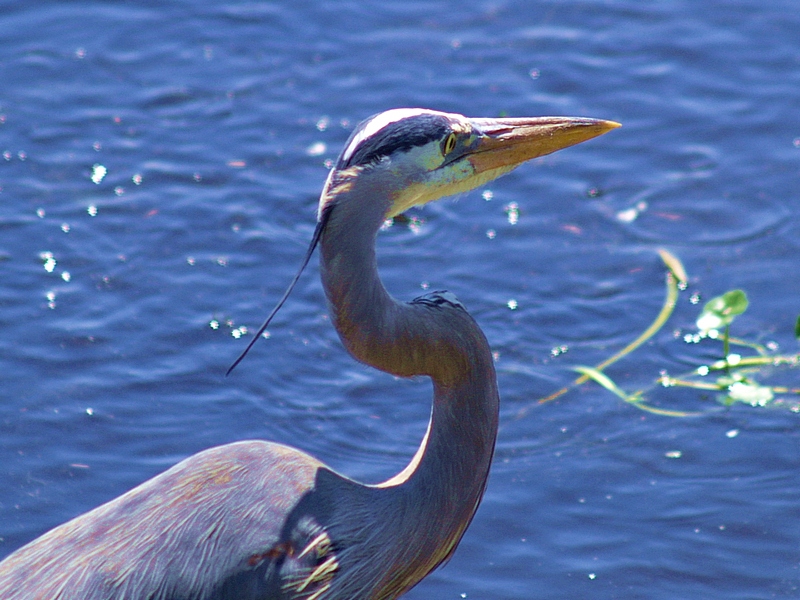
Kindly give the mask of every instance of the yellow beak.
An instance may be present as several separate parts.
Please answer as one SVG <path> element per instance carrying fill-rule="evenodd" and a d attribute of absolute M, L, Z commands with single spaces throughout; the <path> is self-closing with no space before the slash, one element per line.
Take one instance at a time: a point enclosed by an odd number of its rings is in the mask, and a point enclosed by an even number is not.
<path fill-rule="evenodd" d="M 507 172 L 524 162 L 582 142 L 601 135 L 621 126 L 618 122 L 597 119 L 568 117 L 533 117 L 527 118 L 469 119 L 474 126 L 484 134 L 466 156 L 475 170 L 475 174 L 488 174 L 496 171 Z"/>

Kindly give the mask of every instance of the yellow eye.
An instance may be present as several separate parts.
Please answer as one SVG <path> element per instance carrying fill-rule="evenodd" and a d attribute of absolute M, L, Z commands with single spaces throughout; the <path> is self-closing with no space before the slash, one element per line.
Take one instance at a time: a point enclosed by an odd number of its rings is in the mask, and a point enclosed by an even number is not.
<path fill-rule="evenodd" d="M 443 155 L 447 155 L 453 151 L 456 145 L 457 137 L 455 133 L 450 133 L 445 141 L 444 146 Z"/>

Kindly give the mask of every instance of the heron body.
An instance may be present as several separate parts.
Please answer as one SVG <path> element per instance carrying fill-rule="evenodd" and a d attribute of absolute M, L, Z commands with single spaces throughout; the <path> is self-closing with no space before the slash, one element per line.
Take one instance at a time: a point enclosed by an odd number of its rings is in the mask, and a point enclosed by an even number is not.
<path fill-rule="evenodd" d="M 327 180 L 320 199 L 317 228 L 308 255 L 320 244 L 322 280 L 334 324 L 347 350 L 359 361 L 398 376 L 430 376 L 435 394 L 428 430 L 411 464 L 395 477 L 376 485 L 361 484 L 339 474 L 297 449 L 264 441 L 241 441 L 199 452 L 121 496 L 54 529 L 16 551 L 0 563 L 0 597 L 6 600 L 102 600 L 389 599 L 400 596 L 451 555 L 474 515 L 484 491 L 497 435 L 499 398 L 492 356 L 484 334 L 456 298 L 448 292 L 435 292 L 404 304 L 390 296 L 377 275 L 375 237 L 382 223 L 412 206 L 475 188 L 530 159 L 591 138 L 618 126 L 614 122 L 573 118 L 477 119 L 422 109 L 394 109 L 367 120 L 354 131 Z"/>

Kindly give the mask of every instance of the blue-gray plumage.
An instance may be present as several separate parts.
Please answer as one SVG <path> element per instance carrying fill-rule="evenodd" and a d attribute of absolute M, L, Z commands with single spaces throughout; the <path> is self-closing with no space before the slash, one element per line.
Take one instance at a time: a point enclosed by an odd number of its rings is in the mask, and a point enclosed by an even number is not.
<path fill-rule="evenodd" d="M 605 133 L 619 124 L 607 121 L 572 118 L 477 119 L 421 109 L 395 109 L 368 119 L 354 131 L 326 182 L 320 201 L 317 227 L 305 261 L 319 243 L 322 280 L 335 327 L 348 351 L 358 360 L 398 376 L 428 375 L 433 381 L 433 410 L 427 433 L 411 463 L 398 475 L 378 485 L 363 485 L 337 473 L 298 449 L 263 441 L 245 441 L 213 448 L 195 455 L 123 495 L 46 533 L 0 562 L 0 598 L 53 600 L 390 599 L 400 596 L 451 555 L 475 513 L 483 493 L 495 445 L 499 400 L 492 356 L 486 338 L 460 302 L 450 292 L 434 292 L 406 304 L 390 297 L 378 277 L 374 241 L 383 222 L 413 206 L 474 188 L 532 159 Z"/>

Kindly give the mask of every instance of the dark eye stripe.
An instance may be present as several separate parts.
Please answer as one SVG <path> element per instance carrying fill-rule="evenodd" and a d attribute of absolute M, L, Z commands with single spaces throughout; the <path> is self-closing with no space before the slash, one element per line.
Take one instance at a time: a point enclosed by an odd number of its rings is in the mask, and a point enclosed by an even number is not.
<path fill-rule="evenodd" d="M 407 151 L 412 148 L 442 139 L 450 130 L 449 120 L 442 115 L 430 114 L 421 114 L 391 123 L 360 143 L 356 149 L 351 153 L 348 160 L 343 161 L 342 157 L 348 154 L 346 150 L 342 153 L 337 164 L 338 170 L 354 166 L 370 164 L 395 153 Z M 345 147 L 347 149 L 352 141 L 366 125 L 368 121 L 354 131 Z"/>

